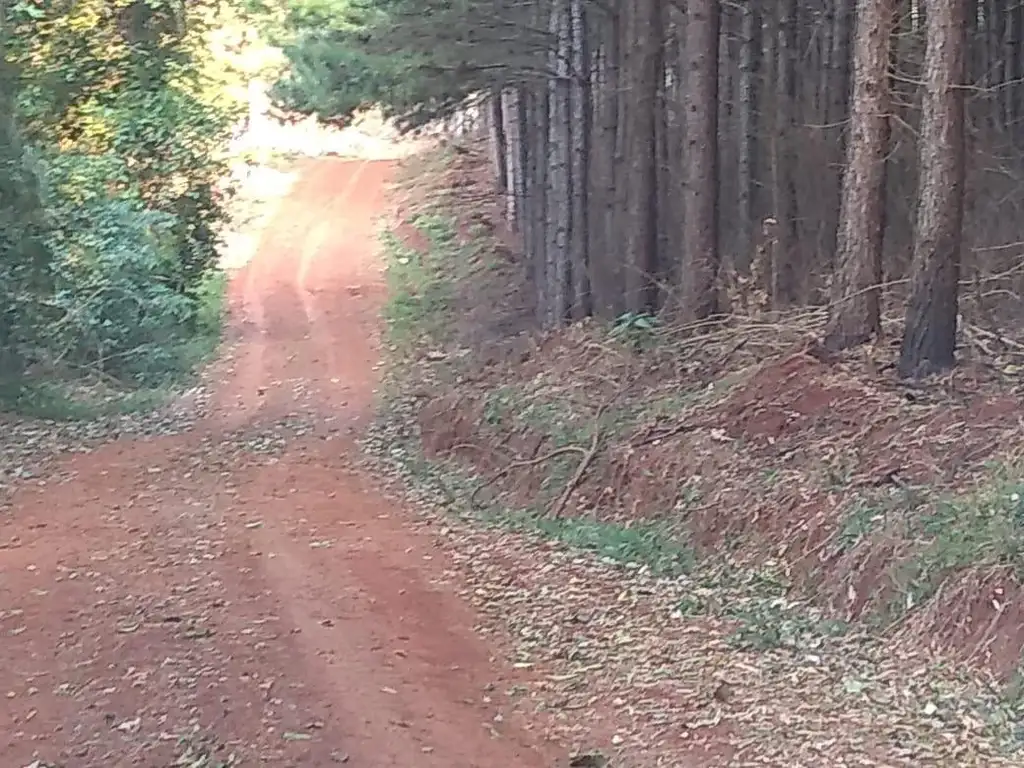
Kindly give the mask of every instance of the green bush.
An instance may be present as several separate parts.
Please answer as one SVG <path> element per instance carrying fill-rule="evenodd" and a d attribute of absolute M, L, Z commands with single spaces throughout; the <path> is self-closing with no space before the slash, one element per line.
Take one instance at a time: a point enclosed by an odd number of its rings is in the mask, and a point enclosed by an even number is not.
<path fill-rule="evenodd" d="M 197 0 L 180 11 L 161 0 L 86 0 L 64 7 L 19 2 L 8 8 L 0 39 L 0 305 L 0 398 L 19 392 L 26 372 L 86 370 L 131 386 L 157 386 L 193 368 L 219 337 L 223 280 L 217 269 L 218 230 L 226 218 L 226 202 L 218 184 L 227 171 L 225 154 L 230 124 L 240 105 L 219 93 L 210 76 L 212 55 L 204 34 L 218 19 L 219 0 Z"/>

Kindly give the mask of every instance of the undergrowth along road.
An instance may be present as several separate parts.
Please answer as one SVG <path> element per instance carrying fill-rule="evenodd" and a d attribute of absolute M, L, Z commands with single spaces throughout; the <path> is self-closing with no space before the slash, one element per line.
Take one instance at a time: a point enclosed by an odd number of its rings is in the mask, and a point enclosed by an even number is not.
<path fill-rule="evenodd" d="M 814 346 L 815 313 L 780 321 L 735 317 L 725 328 L 697 334 L 627 317 L 614 329 L 590 323 L 544 339 L 529 334 L 529 303 L 497 215 L 479 204 L 488 197 L 477 155 L 423 157 L 407 169 L 403 206 L 389 236 L 389 374 L 386 407 L 367 445 L 386 464 L 399 469 L 430 510 L 446 510 L 438 522 L 474 586 L 466 592 L 486 616 L 484 631 L 512 639 L 514 659 L 533 673 L 521 707 L 544 714 L 581 755 L 600 752 L 615 765 L 1016 765 L 1024 758 L 1020 733 L 1018 543 L 1022 541 L 1020 463 L 1013 449 L 1023 411 L 1013 388 L 968 369 L 941 388 L 912 393 L 867 374 L 856 360 L 823 361 Z"/>

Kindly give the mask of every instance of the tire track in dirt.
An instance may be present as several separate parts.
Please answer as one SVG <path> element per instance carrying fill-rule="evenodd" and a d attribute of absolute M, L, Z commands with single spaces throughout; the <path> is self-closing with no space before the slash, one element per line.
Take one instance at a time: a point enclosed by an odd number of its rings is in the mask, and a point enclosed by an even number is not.
<path fill-rule="evenodd" d="M 12 516 L 0 522 L 0 541 L 16 543 L 0 557 L 0 753 L 0 765 L 25 766 L 37 759 L 59 766 L 168 765 L 204 733 L 220 746 L 219 760 L 234 752 L 245 765 L 470 768 L 555 766 L 551 748 L 523 723 L 498 717 L 501 692 L 515 677 L 494 663 L 472 630 L 475 618 L 449 583 L 456 578 L 430 537 L 415 532 L 406 514 L 380 495 L 357 467 L 351 433 L 368 414 L 376 382 L 377 318 L 384 293 L 374 234 L 392 164 L 323 160 L 308 164 L 269 227 L 252 262 L 233 281 L 230 296 L 239 335 L 232 367 L 226 364 L 211 416 L 193 432 L 182 436 L 118 441 L 64 462 L 70 481 L 20 489 Z M 245 435 L 295 416 L 315 425 L 274 455 L 248 449 Z"/>

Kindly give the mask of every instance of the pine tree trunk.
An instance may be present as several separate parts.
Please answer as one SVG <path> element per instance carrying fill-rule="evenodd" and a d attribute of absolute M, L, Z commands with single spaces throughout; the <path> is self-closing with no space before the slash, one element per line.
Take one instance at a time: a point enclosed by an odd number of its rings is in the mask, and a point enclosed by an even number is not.
<path fill-rule="evenodd" d="M 623 139 L 620 118 L 620 103 L 624 97 L 621 73 L 621 3 L 613 5 L 615 12 L 605 18 L 594 80 L 598 85 L 593 91 L 595 131 L 592 150 L 589 154 L 589 174 L 592 194 L 588 201 L 589 223 L 591 229 L 589 255 L 593 311 L 602 318 L 612 320 L 620 315 L 624 308 L 623 256 L 621 246 L 620 218 L 621 144 Z"/>
<path fill-rule="evenodd" d="M 927 42 L 919 160 L 920 177 L 911 290 L 899 366 L 900 373 L 905 376 L 919 376 L 954 366 L 958 308 L 958 285 L 960 273 L 965 176 L 964 92 L 965 36 L 966 27 L 965 0 L 932 0 L 926 22 Z"/>
<path fill-rule="evenodd" d="M 527 126 L 530 146 L 527 196 L 529 209 L 528 260 L 531 279 L 535 289 L 536 310 L 538 324 L 545 325 L 550 312 L 550 285 L 547 279 L 547 256 L 549 219 L 548 196 L 548 105 L 547 90 L 543 87 L 536 87 L 529 91 Z"/>
<path fill-rule="evenodd" d="M 572 114 L 570 99 L 571 21 L 568 0 L 557 0 L 551 11 L 550 32 L 557 45 L 550 55 L 549 67 L 552 74 L 548 81 L 548 176 L 547 199 L 548 221 L 545 279 L 547 283 L 548 303 L 544 313 L 544 327 L 553 328 L 562 324 L 569 315 L 569 250 L 571 222 Z"/>
<path fill-rule="evenodd" d="M 800 278 L 804 267 L 798 229 L 797 196 L 795 183 L 796 161 L 795 151 L 796 105 L 795 61 L 797 56 L 796 45 L 796 0 L 780 0 L 778 7 L 776 58 L 775 124 L 773 173 L 774 205 L 777 222 L 778 241 L 772 271 L 772 297 L 774 305 L 783 306 L 794 303 L 798 299 Z"/>
<path fill-rule="evenodd" d="M 888 88 L 888 64 L 894 18 L 892 0 L 858 0 L 856 8 L 853 97 L 846 171 L 844 176 L 837 248 L 838 264 L 826 337 L 826 346 L 837 351 L 866 342 L 880 333 L 880 285 L 882 278 L 882 255 L 885 194 L 886 155 L 889 138 L 888 111 L 890 107 Z"/>
<path fill-rule="evenodd" d="M 656 183 L 657 139 L 655 121 L 657 99 L 661 74 L 660 59 L 662 16 L 661 0 L 639 0 L 633 3 L 630 29 L 633 48 L 629 55 L 629 79 L 626 97 L 628 101 L 628 139 L 626 197 L 626 308 L 641 314 L 655 310 L 657 296 L 655 278 L 658 269 L 656 215 Z"/>
<path fill-rule="evenodd" d="M 740 59 L 739 64 L 739 96 L 738 113 L 739 141 L 738 164 L 738 230 L 736 266 L 744 274 L 749 273 L 755 238 L 757 148 L 758 144 L 757 81 L 760 76 L 760 41 L 761 13 L 756 1 L 750 0 L 742 6 Z"/>
<path fill-rule="evenodd" d="M 508 146 L 502 102 L 502 95 L 499 90 L 495 90 L 488 99 L 486 107 L 487 123 L 493 168 L 498 192 L 507 200 L 509 191 L 509 185 L 507 161 L 508 157 Z"/>
<path fill-rule="evenodd" d="M 720 8 L 717 0 L 690 0 L 687 9 L 685 53 L 686 59 L 686 172 L 685 213 L 683 225 L 684 259 L 684 312 L 691 320 L 703 320 L 719 312 L 717 281 L 720 259 L 718 244 L 718 107 L 718 65 Z"/>
<path fill-rule="evenodd" d="M 685 198 L 685 112 L 686 64 L 684 56 L 686 18 L 682 8 L 670 6 L 666 10 L 669 21 L 669 44 L 664 53 L 668 82 L 665 90 L 666 124 L 663 131 L 666 148 L 666 166 L 662 169 L 659 181 L 665 188 L 662 196 L 663 228 L 666 232 L 664 252 L 667 256 L 661 272 L 667 277 L 673 295 L 667 298 L 666 304 L 674 310 L 681 308 L 682 296 L 674 289 L 683 283 L 683 229 Z"/>
<path fill-rule="evenodd" d="M 591 137 L 591 121 L 592 111 L 590 81 L 591 53 L 587 36 L 587 22 L 583 0 L 571 0 L 569 9 L 572 59 L 572 77 L 570 89 L 571 115 L 571 235 L 569 248 L 572 302 L 571 313 L 573 318 L 580 319 L 592 314 L 589 255 L 589 179 L 588 174 Z"/>
<path fill-rule="evenodd" d="M 831 183 L 829 211 L 835 211 L 835 215 L 830 215 L 825 222 L 825 258 L 821 265 L 830 275 L 836 267 L 837 261 L 839 214 L 841 207 L 844 166 L 849 138 L 848 128 L 851 60 L 851 31 L 854 19 L 853 12 L 854 0 L 831 0 L 834 4 L 834 13 L 832 19 L 830 54 L 828 63 L 827 118 L 830 151 L 829 158 L 829 175 Z"/>
<path fill-rule="evenodd" d="M 518 89 L 507 89 L 502 93 L 501 100 L 506 143 L 506 157 L 505 162 L 506 176 L 505 191 L 506 189 L 505 215 L 514 231 L 520 231 L 520 219 L 523 206 L 523 176 L 524 135 L 521 125 L 524 117 L 521 109 L 522 101 Z"/>

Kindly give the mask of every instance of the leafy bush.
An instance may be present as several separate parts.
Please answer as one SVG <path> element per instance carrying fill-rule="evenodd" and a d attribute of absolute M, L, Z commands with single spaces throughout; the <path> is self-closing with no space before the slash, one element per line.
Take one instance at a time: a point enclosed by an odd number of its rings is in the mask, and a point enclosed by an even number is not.
<path fill-rule="evenodd" d="M 143 380 L 149 370 L 167 370 L 166 349 L 185 330 L 195 311 L 191 299 L 176 288 L 181 268 L 173 248 L 175 217 L 142 207 L 140 203 L 127 197 L 97 197 L 78 203 L 54 195 L 53 207 L 60 225 L 53 229 L 47 243 L 55 256 L 53 267 L 55 289 L 51 307 L 59 316 L 47 341 L 50 349 L 76 363 L 94 365 L 102 371 Z"/>
<path fill-rule="evenodd" d="M 222 98 L 211 78 L 212 65 L 205 32 L 216 20 L 221 0 L 200 0 L 181 7 L 158 0 L 83 0 L 67 7 L 18 2 L 10 6 L 0 36 L 0 329 L 0 366 L 16 382 L 34 362 L 46 370 L 88 369 L 130 384 L 148 386 L 190 369 L 219 333 L 221 278 L 216 267 L 218 232 L 227 215 L 220 181 L 227 171 L 224 150 L 239 103 Z"/>

